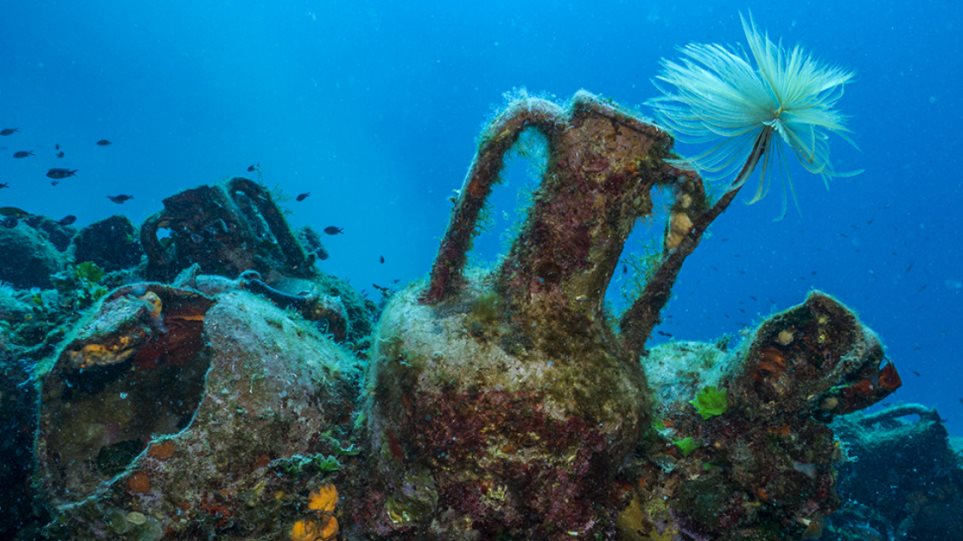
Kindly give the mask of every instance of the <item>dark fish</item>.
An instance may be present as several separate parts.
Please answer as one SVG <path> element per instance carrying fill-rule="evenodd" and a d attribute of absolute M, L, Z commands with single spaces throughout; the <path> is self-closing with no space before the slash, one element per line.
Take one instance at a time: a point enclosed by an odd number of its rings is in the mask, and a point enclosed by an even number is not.
<path fill-rule="evenodd" d="M 921 373 L 915 370 L 910 371 L 916 376 L 918 377 L 921 376 Z"/>
<path fill-rule="evenodd" d="M 65 154 L 63 151 L 58 151 L 56 155 L 57 158 L 63 158 Z"/>
<path fill-rule="evenodd" d="M 384 264 L 385 263 L 385 259 L 383 255 L 379 256 L 379 262 L 380 264 Z"/>
<path fill-rule="evenodd" d="M 58 180 L 52 180 L 50 183 L 51 186 L 56 186 L 61 182 Z"/>
<path fill-rule="evenodd" d="M 295 197 L 296 201 L 300 202 L 304 200 L 308 197 L 310 196 L 311 192 L 304 192 L 299 194 Z"/>
<path fill-rule="evenodd" d="M 31 151 L 22 150 L 20 151 L 16 151 L 13 155 L 14 158 L 24 158 L 32 156 L 35 154 Z"/>
<path fill-rule="evenodd" d="M 5 182 L 1 182 L 3 183 L 0 183 L 0 189 L 10 188 L 9 187 L 9 183 Z"/>
<path fill-rule="evenodd" d="M 1 130 L 0 131 L 0 136 L 8 136 L 18 131 L 18 128 L 5 128 Z"/>
<path fill-rule="evenodd" d="M 61 150 L 61 148 L 59 144 L 60 143 L 56 144 L 55 145 L 55 150 Z"/>
<path fill-rule="evenodd" d="M 75 176 L 78 171 L 74 169 L 60 168 L 50 168 L 46 174 L 47 178 L 58 179 L 62 179 L 70 177 Z"/>
<path fill-rule="evenodd" d="M 669 337 L 670 338 L 674 336 L 670 333 L 663 331 L 659 330 L 655 331 L 661 336 L 665 337 Z"/>
<path fill-rule="evenodd" d="M 76 222 L 77 217 L 73 215 L 68 215 L 57 221 L 58 224 L 64 226 L 69 226 Z"/>
<path fill-rule="evenodd" d="M 323 229 L 323 232 L 329 235 L 335 235 L 342 234 L 344 230 L 341 228 L 334 226 L 328 226 Z"/>
<path fill-rule="evenodd" d="M 0 220 L 0 225 L 7 228 L 11 228 L 16 227 L 18 223 L 18 219 L 15 217 L 6 217 Z"/>
<path fill-rule="evenodd" d="M 386 296 L 390 294 L 391 292 L 390 288 L 385 287 L 375 283 L 374 282 L 371 286 L 381 293 Z"/>
<path fill-rule="evenodd" d="M 252 164 L 247 167 L 247 171 L 250 172 L 255 172 L 260 170 L 260 166 L 259 163 L 255 163 L 257 164 Z"/>
<path fill-rule="evenodd" d="M 126 194 L 120 194 L 116 195 L 112 195 L 106 196 L 109 200 L 117 204 L 122 204 L 127 201 L 133 198 L 133 196 Z"/>
<path fill-rule="evenodd" d="M 112 144 L 112 142 L 106 139 L 101 139 L 94 143 L 98 146 L 107 146 Z"/>
<path fill-rule="evenodd" d="M 20 218 L 24 218 L 31 215 L 30 213 L 24 210 L 17 207 L 7 206 L 3 207 L 0 207 L 0 216 L 9 217 Z"/>

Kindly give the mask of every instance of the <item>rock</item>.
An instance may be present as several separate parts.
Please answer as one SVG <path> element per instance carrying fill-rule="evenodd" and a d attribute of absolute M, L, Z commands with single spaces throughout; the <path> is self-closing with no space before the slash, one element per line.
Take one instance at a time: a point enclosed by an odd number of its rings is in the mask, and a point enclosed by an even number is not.
<path fill-rule="evenodd" d="M 108 272 L 134 267 L 140 262 L 143 252 L 137 239 L 137 230 L 125 216 L 115 215 L 82 228 L 73 239 L 75 261 L 80 262 L 91 261 Z"/>
<path fill-rule="evenodd" d="M 34 287 L 47 288 L 52 286 L 51 275 L 63 269 L 65 257 L 48 238 L 45 233 L 30 226 L 22 220 L 13 227 L 0 227 L 0 252 L 3 256 L 0 260 L 0 281 L 7 282 L 20 289 L 29 289 Z"/>

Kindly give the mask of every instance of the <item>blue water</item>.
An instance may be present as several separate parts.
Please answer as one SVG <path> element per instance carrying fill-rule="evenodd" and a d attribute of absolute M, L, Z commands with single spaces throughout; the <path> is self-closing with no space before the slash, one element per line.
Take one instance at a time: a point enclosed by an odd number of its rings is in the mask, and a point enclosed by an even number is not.
<path fill-rule="evenodd" d="M 801 211 L 777 222 L 779 194 L 754 206 L 732 205 L 684 268 L 660 330 L 677 338 L 708 340 L 758 322 L 761 317 L 801 301 L 811 288 L 828 291 L 852 307 L 882 338 L 905 383 L 890 401 L 919 401 L 939 408 L 954 433 L 963 433 L 963 379 L 960 375 L 963 308 L 963 182 L 959 128 L 963 109 L 963 12 L 956 1 L 906 2 L 780 2 L 678 1 L 667 5 L 645 2 L 372 2 L 167 0 L 160 2 L 6 0 L 0 10 L 0 124 L 21 130 L 0 142 L 0 202 L 51 216 L 79 215 L 78 226 L 121 212 L 137 223 L 161 208 L 161 200 L 176 191 L 242 174 L 251 163 L 261 164 L 263 182 L 283 195 L 293 224 L 344 227 L 345 235 L 325 238 L 331 257 L 321 267 L 376 295 L 370 284 L 400 285 L 426 275 L 447 221 L 452 191 L 461 185 L 483 123 L 504 104 L 503 94 L 522 91 L 564 101 L 581 87 L 645 112 L 660 58 L 679 56 L 675 48 L 689 42 L 742 43 L 738 12 L 751 9 L 758 25 L 789 44 L 800 43 L 821 59 L 858 72 L 840 104 L 861 151 L 835 140 L 832 153 L 839 169 L 866 169 L 859 177 L 835 180 L 827 192 L 818 178 L 794 173 Z M 490 232 L 478 242 L 475 258 L 491 261 L 504 247 L 532 169 L 514 162 L 497 194 Z M 52 188 L 43 173 L 50 167 L 76 168 L 79 175 Z M 135 198 L 119 207 L 105 197 L 128 192 Z M 17 150 L 33 150 L 37 156 L 17 161 L 8 156 Z M 66 157 L 56 160 L 53 145 L 61 144 Z M 102 137 L 114 142 L 110 147 L 94 145 Z M 312 192 L 302 203 L 293 199 L 300 192 Z"/>

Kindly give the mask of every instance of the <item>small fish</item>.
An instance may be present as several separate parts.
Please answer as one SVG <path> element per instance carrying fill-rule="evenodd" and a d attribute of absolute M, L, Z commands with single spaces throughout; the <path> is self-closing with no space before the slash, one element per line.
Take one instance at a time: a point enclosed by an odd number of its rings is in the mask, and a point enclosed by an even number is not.
<path fill-rule="evenodd" d="M 61 147 L 59 143 L 55 144 L 55 150 L 61 150 Z"/>
<path fill-rule="evenodd" d="M 112 144 L 112 142 L 106 139 L 101 139 L 94 143 L 98 146 L 108 146 Z"/>
<path fill-rule="evenodd" d="M 51 186 L 56 186 L 61 182 L 58 180 L 52 180 L 50 183 Z"/>
<path fill-rule="evenodd" d="M 311 195 L 311 192 L 304 192 L 299 194 L 295 197 L 296 201 L 300 202 L 304 200 Z"/>
<path fill-rule="evenodd" d="M 259 163 L 255 163 L 248 166 L 246 170 L 249 172 L 256 172 L 260 170 L 260 165 Z"/>
<path fill-rule="evenodd" d="M 329 235 L 335 235 L 342 234 L 344 230 L 341 228 L 334 226 L 328 226 L 323 229 L 323 232 Z"/>
<path fill-rule="evenodd" d="M 76 222 L 77 217 L 73 215 L 68 215 L 57 221 L 58 224 L 62 226 L 69 226 Z"/>
<path fill-rule="evenodd" d="M 57 158 L 63 158 L 65 154 L 63 151 L 58 151 L 56 155 Z"/>
<path fill-rule="evenodd" d="M 910 371 L 916 376 L 918 377 L 922 375 L 921 374 L 919 371 L 914 370 Z"/>
<path fill-rule="evenodd" d="M 0 182 L 0 189 L 10 188 L 9 187 L 9 183 L 5 182 Z"/>
<path fill-rule="evenodd" d="M 661 336 L 665 337 L 669 337 L 670 338 L 674 336 L 670 333 L 663 331 L 659 330 L 655 331 Z"/>
<path fill-rule="evenodd" d="M 122 204 L 128 200 L 133 199 L 133 195 L 123 194 L 116 195 L 112 195 L 106 196 L 109 200 L 117 204 Z"/>
<path fill-rule="evenodd" d="M 5 128 L 1 130 L 0 131 L 0 136 L 8 136 L 13 134 L 14 133 L 18 132 L 18 128 Z"/>
<path fill-rule="evenodd" d="M 76 175 L 77 171 L 76 169 L 58 168 L 50 168 L 46 174 L 47 178 L 58 179 L 62 179 L 74 176 Z"/>
<path fill-rule="evenodd" d="M 16 151 L 13 155 L 14 158 L 18 158 L 18 159 L 27 157 L 34 156 L 34 152 L 30 151 L 23 150 L 19 151 Z"/>
<path fill-rule="evenodd" d="M 385 259 L 383 255 L 380 255 L 379 258 L 379 262 L 380 264 L 384 264 L 385 263 Z"/>

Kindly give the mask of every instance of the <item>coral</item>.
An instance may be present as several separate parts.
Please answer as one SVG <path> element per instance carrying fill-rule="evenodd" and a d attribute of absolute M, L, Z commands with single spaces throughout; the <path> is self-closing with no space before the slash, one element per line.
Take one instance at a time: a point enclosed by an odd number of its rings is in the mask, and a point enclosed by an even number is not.
<path fill-rule="evenodd" d="M 694 438 L 690 436 L 686 436 L 686 437 L 679 439 L 673 441 L 672 443 L 677 447 L 678 447 L 683 456 L 687 457 L 693 453 L 699 446 L 698 442 Z"/>
<path fill-rule="evenodd" d="M 325 484 L 320 487 L 309 495 L 308 509 L 314 511 L 319 511 L 329 513 L 333 512 L 338 502 L 338 491 L 334 484 Z"/>
<path fill-rule="evenodd" d="M 75 266 L 74 271 L 74 275 L 75 279 L 85 284 L 94 285 L 101 281 L 105 274 L 104 269 L 95 263 L 90 261 L 83 261 Z"/>
<path fill-rule="evenodd" d="M 728 404 L 727 393 L 725 389 L 720 389 L 713 386 L 706 386 L 698 391 L 694 399 L 690 400 L 690 404 L 694 407 L 699 415 L 705 420 L 724 414 L 728 408 Z"/>
<path fill-rule="evenodd" d="M 335 538 L 339 531 L 339 525 L 337 520 L 334 516 L 329 516 L 320 521 L 312 519 L 304 519 L 296 521 L 292 526 L 289 535 L 290 541 L 328 541 Z"/>

